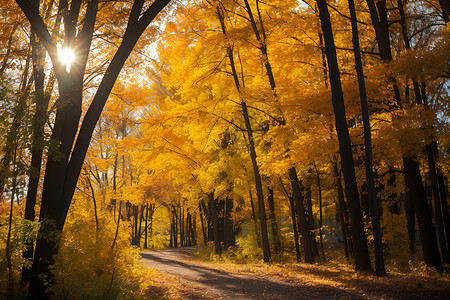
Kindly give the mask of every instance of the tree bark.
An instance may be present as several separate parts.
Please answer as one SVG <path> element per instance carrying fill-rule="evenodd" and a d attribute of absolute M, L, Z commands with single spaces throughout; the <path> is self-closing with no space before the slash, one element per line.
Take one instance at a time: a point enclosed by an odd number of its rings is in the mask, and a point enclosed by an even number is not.
<path fill-rule="evenodd" d="M 340 80 L 340 76 L 329 13 L 328 10 L 326 0 L 317 0 L 322 30 L 324 37 L 325 47 L 329 71 L 329 76 L 332 93 L 332 101 L 335 117 L 336 128 L 338 137 L 342 168 L 344 179 L 348 205 L 350 212 L 352 236 L 353 241 L 356 271 L 371 269 L 371 265 L 364 228 L 356 179 L 351 146 L 346 117 L 342 88 Z"/>
<path fill-rule="evenodd" d="M 131 11 L 128 24 L 122 42 L 112 60 L 83 119 L 81 128 L 77 135 L 81 114 L 82 90 L 83 78 L 90 49 L 98 7 L 98 0 L 92 0 L 88 1 L 83 25 L 77 36 L 75 28 L 80 11 L 81 1 L 73 1 L 70 6 L 69 16 L 75 17 L 69 22 L 65 22 L 65 42 L 77 41 L 76 47 L 80 50 L 80 58 L 72 65 L 69 73 L 65 71 L 65 67 L 59 62 L 57 49 L 39 13 L 31 3 L 25 0 L 16 0 L 31 24 L 32 28 L 45 47 L 52 61 L 55 74 L 59 84 L 60 97 L 58 101 L 57 112 L 53 129 L 52 140 L 60 142 L 59 155 L 49 153 L 44 179 L 44 184 L 40 218 L 42 224 L 36 245 L 35 257 L 32 270 L 33 276 L 30 282 L 28 293 L 28 299 L 41 299 L 46 298 L 45 291 L 46 287 L 41 279 L 46 276 L 50 285 L 54 284 L 49 267 L 53 261 L 52 256 L 57 253 L 59 237 L 51 241 L 43 238 L 53 233 L 57 237 L 62 230 L 89 144 L 97 121 L 115 82 L 126 60 L 140 36 L 157 14 L 167 5 L 170 0 L 157 0 L 142 13 L 143 1 L 135 1 Z"/>
<path fill-rule="evenodd" d="M 417 161 L 415 155 L 406 154 L 404 157 L 404 171 L 409 180 L 405 180 L 409 189 L 418 191 L 412 193 L 413 200 L 421 234 L 423 252 L 426 263 L 430 263 L 437 268 L 442 268 L 440 257 L 438 263 L 434 255 L 439 254 L 434 228 L 432 225 L 432 217 L 431 210 L 427 212 L 418 212 L 419 206 L 420 205 L 420 209 L 428 210 L 426 192 L 422 194 L 421 187 L 412 187 L 411 184 L 419 184 L 423 187 L 423 183 L 421 178 L 420 169 Z M 433 152 L 431 144 L 427 141 L 426 149 L 428 157 L 432 183 L 432 187 L 434 196 L 437 223 L 438 227 L 438 233 L 444 238 L 444 243 L 440 242 L 441 248 L 441 252 L 443 259 L 449 261 L 448 251 L 445 242 L 445 235 L 442 220 L 442 216 L 440 208 L 440 197 L 437 186 L 436 171 Z M 397 0 L 400 17 L 400 24 L 402 28 L 402 34 L 406 50 L 410 50 L 410 39 L 408 33 L 404 8 L 404 2 Z M 422 95 L 419 84 L 414 77 L 412 80 L 417 104 L 427 104 L 424 95 Z M 426 242 L 422 239 L 422 234 L 424 234 L 426 230 L 432 238 Z M 407 172 L 415 172 L 415 174 L 407 174 Z M 422 215 L 420 220 L 418 214 Z M 420 204 L 419 202 L 424 202 L 425 204 Z M 436 249 L 431 248 L 436 247 Z"/>
<path fill-rule="evenodd" d="M 373 233 L 375 253 L 375 273 L 379 276 L 385 276 L 386 274 L 383 255 L 381 230 L 377 198 L 374 181 L 372 155 L 372 149 L 371 132 L 369 114 L 364 75 L 362 66 L 359 42 L 358 31 L 355 7 L 353 0 L 348 0 L 352 26 L 352 38 L 354 50 L 355 62 L 355 66 L 357 73 L 361 106 L 364 130 L 365 160 L 365 169 L 368 195 L 368 199 L 371 217 Z"/>
<path fill-rule="evenodd" d="M 323 220 L 322 201 L 322 192 L 320 175 L 319 171 L 316 166 L 314 163 L 317 179 L 317 183 L 319 200 L 319 220 L 318 222 L 320 243 L 322 255 L 324 256 L 325 255 L 324 251 L 323 238 L 323 234 L 322 230 L 323 224 Z"/>
<path fill-rule="evenodd" d="M 444 179 L 443 173 L 439 171 L 437 175 L 438 179 L 441 203 L 443 215 L 443 218 L 445 229 L 447 236 L 447 248 L 450 252 L 450 220 L 449 209 L 447 201 L 447 194 Z"/>
<path fill-rule="evenodd" d="M 440 5 L 442 10 L 442 16 L 446 24 L 447 23 L 450 21 L 449 15 L 450 13 L 450 1 L 448 0 L 439 0 Z"/>
<path fill-rule="evenodd" d="M 344 197 L 344 193 L 342 185 L 340 172 L 337 165 L 337 162 L 333 161 L 333 170 L 338 197 L 338 202 L 339 210 L 341 218 L 341 226 L 344 242 L 344 248 L 347 260 L 349 260 L 350 256 L 353 256 L 353 246 L 351 236 L 351 230 L 348 230 L 351 226 L 347 208 Z"/>
<path fill-rule="evenodd" d="M 305 189 L 305 186 L 304 188 L 301 182 L 300 183 L 299 181 L 301 190 L 305 192 L 305 196 L 307 212 L 308 216 L 308 221 L 310 233 L 310 237 L 313 256 L 316 257 L 319 255 L 315 232 L 316 228 L 316 225 L 314 217 L 312 211 L 311 187 L 309 183 L 308 184 Z"/>
<path fill-rule="evenodd" d="M 298 218 L 299 229 L 301 233 L 303 239 L 303 243 L 305 259 L 305 263 L 314 263 L 314 255 L 312 251 L 312 244 L 310 230 L 306 211 L 305 209 L 304 200 L 295 168 L 292 167 L 289 171 L 289 177 L 291 181 L 292 191 L 293 197 Z"/>
<path fill-rule="evenodd" d="M 211 210 L 211 216 L 213 231 L 215 250 L 216 254 L 221 254 L 222 250 L 221 247 L 219 233 L 219 225 L 217 209 L 216 201 L 214 197 L 214 192 L 212 192 L 208 194 L 209 201 L 209 205 Z"/>
<path fill-rule="evenodd" d="M 255 148 L 253 133 L 248 112 L 247 105 L 243 98 L 237 73 L 234 62 L 233 52 L 231 46 L 227 44 L 227 54 L 230 64 L 235 85 L 237 90 L 241 96 L 241 107 L 248 139 L 248 145 L 254 173 L 255 180 L 255 184 L 257 195 L 259 216 L 261 235 L 264 262 L 270 262 L 271 258 L 270 247 L 268 237 L 266 215 L 263 192 L 261 175 L 260 175 Z M 222 29 L 223 34 L 226 35 L 226 29 L 222 13 L 219 7 L 217 9 L 217 13 Z"/>
<path fill-rule="evenodd" d="M 44 128 L 47 117 L 46 115 L 51 92 L 53 85 L 54 77 L 49 79 L 48 92 L 44 92 L 44 83 L 45 79 L 44 68 L 45 50 L 40 42 L 36 38 L 35 34 L 32 31 L 31 39 L 33 67 L 33 73 L 35 89 L 34 101 L 36 106 L 36 110 L 32 120 L 33 135 L 32 140 L 31 155 L 32 155 L 29 174 L 29 178 L 26 201 L 24 218 L 33 222 L 35 221 L 35 207 L 37 199 L 37 195 L 41 170 L 42 159 L 44 144 Z M 25 249 L 23 253 L 23 258 L 27 260 L 32 260 L 34 251 L 33 242 L 26 240 Z M 22 272 L 22 283 L 28 282 L 31 274 L 31 269 L 23 267 Z"/>
<path fill-rule="evenodd" d="M 426 194 L 423 185 L 418 162 L 415 157 L 407 156 L 405 155 L 403 159 L 404 163 L 405 180 L 408 191 L 413 199 L 414 209 L 419 225 L 419 229 L 422 245 L 425 263 L 438 269 L 442 269 L 442 264 L 439 253 L 434 229 L 432 221 L 431 213 L 426 200 Z"/>
<path fill-rule="evenodd" d="M 273 240 L 274 246 L 274 250 L 277 252 L 281 251 L 281 245 L 278 225 L 275 212 L 274 197 L 272 188 L 271 187 L 268 191 L 268 202 L 270 214 L 271 226 Z"/>
<path fill-rule="evenodd" d="M 148 203 L 146 203 L 145 210 L 145 227 L 144 244 L 144 249 L 148 249 L 148 223 L 149 211 L 149 207 Z"/>

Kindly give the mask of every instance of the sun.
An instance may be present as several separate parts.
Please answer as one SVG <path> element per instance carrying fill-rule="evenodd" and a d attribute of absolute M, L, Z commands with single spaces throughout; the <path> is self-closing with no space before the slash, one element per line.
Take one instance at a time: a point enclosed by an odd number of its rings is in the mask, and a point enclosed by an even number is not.
<path fill-rule="evenodd" d="M 59 58 L 62 64 L 63 63 L 66 67 L 66 71 L 70 71 L 70 67 L 73 62 L 75 59 L 75 54 L 73 50 L 69 48 L 61 48 L 63 49 L 59 49 Z"/>

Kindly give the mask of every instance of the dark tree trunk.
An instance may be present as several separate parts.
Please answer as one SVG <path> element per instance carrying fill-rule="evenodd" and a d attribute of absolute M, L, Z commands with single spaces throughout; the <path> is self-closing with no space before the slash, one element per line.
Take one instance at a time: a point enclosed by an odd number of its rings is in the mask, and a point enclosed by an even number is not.
<path fill-rule="evenodd" d="M 144 244 L 144 249 L 148 249 L 148 225 L 149 211 L 149 207 L 148 202 L 145 207 L 145 227 Z"/>
<path fill-rule="evenodd" d="M 439 189 L 440 193 L 441 205 L 443 214 L 443 218 L 447 239 L 447 248 L 450 252 L 450 220 L 449 209 L 447 201 L 447 196 L 445 184 L 444 177 L 441 171 L 439 171 L 437 175 L 438 179 Z"/>
<path fill-rule="evenodd" d="M 300 182 L 301 188 L 301 190 L 305 190 L 305 196 L 307 205 L 308 221 L 311 237 L 312 251 L 315 258 L 319 255 L 315 232 L 316 228 L 315 218 L 314 217 L 312 211 L 311 185 L 310 187 L 309 183 L 306 188 L 306 190 L 303 186 Z"/>
<path fill-rule="evenodd" d="M 450 1 L 448 0 L 439 0 L 440 5 L 442 10 L 442 16 L 446 24 L 447 23 L 450 21 L 449 15 L 450 13 Z"/>
<path fill-rule="evenodd" d="M 233 223 L 232 212 L 234 204 L 233 203 L 233 199 L 229 197 L 227 197 L 225 201 L 225 211 L 224 238 L 224 242 L 226 246 L 227 247 L 231 246 L 235 246 L 235 233 L 233 227 Z"/>
<path fill-rule="evenodd" d="M 403 159 L 404 164 L 405 180 L 408 191 L 413 201 L 414 209 L 419 225 L 419 229 L 422 245 L 425 263 L 438 269 L 442 269 L 442 265 L 438 248 L 430 210 L 427 203 L 425 190 L 423 185 L 418 162 L 414 157 L 404 156 Z"/>
<path fill-rule="evenodd" d="M 340 76 L 330 18 L 327 6 L 326 0 L 317 0 L 322 30 L 324 37 L 325 46 L 329 72 L 329 76 L 332 93 L 332 101 L 339 144 L 342 168 L 345 184 L 345 191 L 351 218 L 351 225 L 354 250 L 355 264 L 356 271 L 371 269 L 371 265 L 364 228 L 357 185 L 349 133 L 347 123 L 342 89 L 340 80 Z"/>
<path fill-rule="evenodd" d="M 319 171 L 316 166 L 314 163 L 314 165 L 316 172 L 317 178 L 317 182 L 319 201 L 319 222 L 318 220 L 319 234 L 321 250 L 323 256 L 325 255 L 324 251 L 323 238 L 323 234 L 322 230 L 323 224 L 323 220 L 322 201 L 322 192 L 320 175 Z"/>
<path fill-rule="evenodd" d="M 139 220 L 138 225 L 137 235 L 136 240 L 137 238 L 136 244 L 139 248 L 140 246 L 140 242 L 142 234 L 142 221 L 144 220 L 144 216 L 143 211 L 144 213 L 144 207 L 143 205 L 139 205 L 138 207 L 137 205 L 138 212 L 139 210 L 138 215 L 139 215 L 138 220 Z"/>
<path fill-rule="evenodd" d="M 268 202 L 270 214 L 271 226 L 274 248 L 275 251 L 278 252 L 281 250 L 281 245 L 278 225 L 275 212 L 274 197 L 272 188 L 271 187 L 268 191 Z"/>
<path fill-rule="evenodd" d="M 204 202 L 203 201 L 202 199 L 199 203 L 199 209 L 200 219 L 202 231 L 203 236 L 204 244 L 207 244 L 208 240 L 206 228 L 205 227 L 203 215 L 204 215 L 204 211 L 200 202 Z"/>
<path fill-rule="evenodd" d="M 412 192 L 406 188 L 405 197 L 405 214 L 407 221 L 407 225 L 409 241 L 409 247 L 411 252 L 413 252 L 415 248 L 415 213 L 414 209 L 413 198 L 411 194 Z"/>
<path fill-rule="evenodd" d="M 337 165 L 337 162 L 333 162 L 333 170 L 335 178 L 335 182 L 337 190 L 338 198 L 338 203 L 342 219 L 341 220 L 341 224 L 344 241 L 344 246 L 346 254 L 347 260 L 353 255 L 353 245 L 351 236 L 351 232 L 350 227 L 351 229 L 350 219 L 348 215 L 348 210 L 345 201 L 344 193 L 342 185 L 341 175 Z"/>
<path fill-rule="evenodd" d="M 248 139 L 248 146 L 252 163 L 255 179 L 255 184 L 257 195 L 259 216 L 261 235 L 264 262 L 270 262 L 271 260 L 270 248 L 267 230 L 266 214 L 264 200 L 262 181 L 257 162 L 257 158 L 254 141 L 253 134 L 247 107 L 245 100 L 241 96 L 241 107 Z M 227 45 L 227 52 L 236 88 L 240 93 L 241 89 L 240 84 L 234 61 L 233 51 L 231 45 Z M 226 35 L 226 30 L 222 11 L 218 7 L 217 13 L 222 29 L 223 34 Z"/>
<path fill-rule="evenodd" d="M 437 249 L 437 242 L 435 243 L 436 238 L 432 221 L 431 210 L 419 202 L 426 202 L 426 192 L 422 193 L 423 185 L 419 166 L 416 158 L 409 155 L 404 155 L 404 162 L 405 176 L 410 180 L 405 180 L 408 188 L 417 192 L 412 192 L 413 200 L 421 234 L 423 252 L 426 263 L 435 266 L 437 269 L 442 267 L 440 257 L 439 262 L 433 257 L 437 252 L 439 257 L 439 252 Z M 445 233 L 444 231 L 440 203 L 440 197 L 437 184 L 436 169 L 432 145 L 428 142 L 426 146 L 426 150 L 428 158 L 432 185 L 432 193 L 434 197 L 437 224 L 439 235 L 443 237 L 444 241 L 440 241 L 442 257 L 444 261 L 450 261 L 445 239 Z M 400 17 L 400 24 L 402 28 L 402 33 L 406 51 L 410 49 L 410 39 L 408 35 L 404 6 L 404 2 L 397 0 Z M 421 91 L 419 84 L 413 77 L 412 79 L 417 105 L 428 104 L 424 95 L 425 91 Z M 424 242 L 422 234 L 426 232 L 433 237 L 430 240 Z M 418 212 L 419 206 L 429 212 Z M 412 187 L 413 182 L 421 186 Z M 423 195 L 424 199 L 417 199 Z M 416 172 L 413 174 L 409 172 Z M 418 217 L 420 213 L 421 218 Z M 423 245 L 425 243 L 428 245 Z M 436 247 L 436 249 L 431 248 Z"/>
<path fill-rule="evenodd" d="M 297 227 L 298 221 L 297 223 L 296 213 L 295 202 L 293 198 L 291 197 L 289 197 L 290 206 L 291 212 L 291 216 L 294 234 L 294 244 L 296 252 L 296 256 L 297 262 L 300 262 L 301 260 L 301 254 L 299 242 L 298 225 Z"/>
<path fill-rule="evenodd" d="M 280 184 L 285 194 L 287 200 L 289 201 L 291 213 L 291 217 L 294 235 L 294 246 L 295 246 L 297 262 L 301 262 L 301 255 L 299 241 L 299 237 L 297 223 L 296 213 L 295 202 L 292 196 L 290 196 L 285 187 L 280 177 Z"/>
<path fill-rule="evenodd" d="M 57 48 L 52 39 L 44 22 L 33 4 L 25 0 L 16 0 L 30 22 L 32 28 L 45 47 L 52 61 L 54 70 L 59 84 L 59 97 L 55 122 L 53 127 L 52 140 L 60 144 L 58 157 L 53 153 L 49 153 L 46 167 L 40 217 L 41 225 L 38 236 L 32 270 L 33 275 L 30 281 L 28 293 L 28 299 L 43 299 L 47 297 L 45 293 L 46 287 L 53 284 L 53 277 L 50 271 L 50 266 L 53 262 L 53 255 L 58 253 L 59 238 L 47 239 L 48 236 L 60 236 L 94 129 L 105 103 L 122 68 L 137 41 L 152 20 L 167 4 L 170 0 L 157 0 L 142 13 L 143 1 L 136 1 L 131 11 L 128 24 L 121 43 L 111 62 L 83 119 L 80 130 L 77 135 L 81 114 L 81 110 L 83 83 L 83 77 L 90 49 L 98 7 L 98 0 L 88 1 L 86 10 L 81 9 L 81 1 L 75 1 L 71 2 L 65 25 L 65 32 L 66 42 L 71 42 L 79 51 L 79 58 L 71 67 L 70 72 L 66 72 L 64 65 L 58 61 Z M 85 11 L 84 22 L 80 31 L 76 31 L 77 20 L 81 11 Z M 45 286 L 41 278 L 47 278 Z"/>
<path fill-rule="evenodd" d="M 43 70 L 45 55 L 45 50 L 42 45 L 38 42 L 34 33 L 32 33 L 31 40 L 32 49 L 33 71 L 35 90 L 34 101 L 36 105 L 36 110 L 32 121 L 33 131 L 33 135 L 31 153 L 32 157 L 29 174 L 29 179 L 26 202 L 24 218 L 30 221 L 35 221 L 35 208 L 39 183 L 44 144 L 44 128 L 47 117 L 46 114 L 50 97 L 50 93 L 45 93 L 44 88 L 45 75 Z M 23 253 L 23 258 L 27 260 L 32 260 L 34 251 L 33 243 L 28 240 L 25 243 L 25 249 Z M 30 281 L 31 270 L 24 267 L 22 270 L 22 283 Z M 49 90 L 53 84 L 50 78 Z"/>
<path fill-rule="evenodd" d="M 156 207 L 156 205 L 154 204 L 150 204 L 149 209 L 150 207 L 149 214 L 149 227 L 147 228 L 149 237 L 150 237 L 150 241 L 153 241 L 153 217 Z"/>
<path fill-rule="evenodd" d="M 255 184 L 257 193 L 258 207 L 260 227 L 263 255 L 264 262 L 270 262 L 271 260 L 270 248 L 269 243 L 267 229 L 266 215 L 263 192 L 261 176 L 259 172 L 259 168 L 257 162 L 257 156 L 256 154 L 252 128 L 250 123 L 250 119 L 248 113 L 246 102 L 242 100 L 241 104 L 242 112 L 245 122 L 248 138 L 250 155 L 252 162 L 255 179 Z"/>
<path fill-rule="evenodd" d="M 194 245 L 197 245 L 197 234 L 196 223 L 197 225 L 196 220 L 196 215 L 194 212 L 193 220 L 193 224 L 192 228 L 193 232 L 192 233 Z"/>
<path fill-rule="evenodd" d="M 186 246 L 191 246 L 191 216 L 189 210 L 190 209 L 187 209 L 186 222 Z"/>
<path fill-rule="evenodd" d="M 172 248 L 174 247 L 173 230 L 174 231 L 173 225 L 174 225 L 173 221 L 173 217 L 172 215 L 170 226 L 170 238 L 169 247 Z"/>
<path fill-rule="evenodd" d="M 185 242 L 184 227 L 185 229 L 184 222 L 184 208 L 182 204 L 181 204 L 179 208 L 179 222 L 180 240 L 180 245 L 181 247 L 185 246 Z"/>
<path fill-rule="evenodd" d="M 433 151 L 432 145 L 430 143 L 426 145 L 426 150 L 429 167 L 429 172 L 431 181 L 432 191 L 434 203 L 436 223 L 437 226 L 442 260 L 445 263 L 450 263 L 449 253 L 447 247 L 447 241 L 446 234 L 444 226 L 443 215 L 441 204 L 442 203 L 439 189 L 439 185 L 436 172 L 435 155 Z"/>
<path fill-rule="evenodd" d="M 214 197 L 214 192 L 212 192 L 208 194 L 209 201 L 209 205 L 211 210 L 211 217 L 213 232 L 215 251 L 217 254 L 221 254 L 222 249 L 221 248 L 219 233 L 219 223 L 217 209 L 216 201 Z"/>
<path fill-rule="evenodd" d="M 249 189 L 249 195 L 251 207 L 252 213 L 252 217 L 255 233 L 257 239 L 257 243 L 260 248 L 261 246 L 261 241 L 259 232 L 257 224 L 258 224 L 258 219 L 255 210 L 252 193 L 251 189 Z"/>
<path fill-rule="evenodd" d="M 381 230 L 379 213 L 378 210 L 378 204 L 374 181 L 372 157 L 372 151 L 371 132 L 365 82 L 361 58 L 359 42 L 357 22 L 354 1 L 352 0 L 348 0 L 351 18 L 354 53 L 355 57 L 355 66 L 357 73 L 361 106 L 363 120 L 364 130 L 365 160 L 365 168 L 368 196 L 373 233 L 375 253 L 375 273 L 380 276 L 385 276 L 386 274 L 383 255 Z"/>
<path fill-rule="evenodd" d="M 305 210 L 304 200 L 295 168 L 291 168 L 289 171 L 289 177 L 291 181 L 294 202 L 298 218 L 299 229 L 301 233 L 303 241 L 305 260 L 306 263 L 314 263 L 314 255 L 312 249 L 311 235 L 308 221 L 307 214 Z"/>

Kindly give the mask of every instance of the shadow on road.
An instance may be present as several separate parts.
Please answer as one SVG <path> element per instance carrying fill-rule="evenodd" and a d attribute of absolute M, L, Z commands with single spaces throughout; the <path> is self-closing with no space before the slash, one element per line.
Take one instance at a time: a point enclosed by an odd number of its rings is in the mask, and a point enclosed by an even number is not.
<path fill-rule="evenodd" d="M 354 291 L 346 291 L 337 287 L 306 285 L 298 282 L 294 285 L 288 282 L 284 282 L 259 275 L 254 276 L 235 274 L 227 271 L 219 270 L 195 263 L 191 256 L 193 253 L 191 249 L 182 250 L 168 249 L 140 253 L 147 266 L 154 268 L 166 273 L 178 276 L 183 279 L 203 289 L 214 299 L 325 299 L 368 299 Z"/>

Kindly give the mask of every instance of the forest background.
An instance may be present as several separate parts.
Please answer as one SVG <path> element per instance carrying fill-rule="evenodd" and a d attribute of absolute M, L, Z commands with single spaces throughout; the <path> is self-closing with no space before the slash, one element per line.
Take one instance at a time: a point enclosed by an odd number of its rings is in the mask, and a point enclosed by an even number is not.
<path fill-rule="evenodd" d="M 448 0 L 336 1 L 109 1 L 13 1 L 4 0 L 1 6 L 1 96 L 0 109 L 1 282 L 9 298 L 27 295 L 106 298 L 137 297 L 149 287 L 152 271 L 139 267 L 138 249 L 206 244 L 202 256 L 225 262 L 278 261 L 351 264 L 356 271 L 373 270 L 378 276 L 392 271 L 444 270 L 450 262 L 450 221 L 448 205 L 449 145 L 449 73 L 450 41 Z M 63 49 L 74 50 L 71 65 L 59 58 Z"/>

